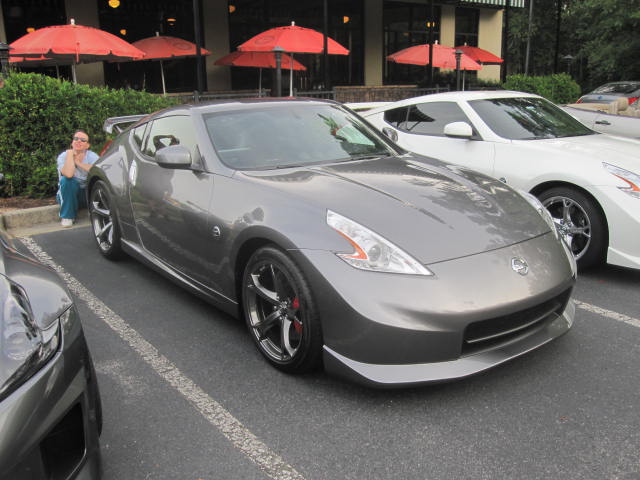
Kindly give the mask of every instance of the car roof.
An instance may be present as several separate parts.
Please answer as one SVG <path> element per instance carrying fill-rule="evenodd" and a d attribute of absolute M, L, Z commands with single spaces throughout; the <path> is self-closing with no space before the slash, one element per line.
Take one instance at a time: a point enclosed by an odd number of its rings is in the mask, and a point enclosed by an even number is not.
<path fill-rule="evenodd" d="M 490 99 L 503 98 L 514 98 L 525 97 L 542 98 L 537 95 L 518 91 L 497 90 L 491 91 L 460 91 L 432 94 L 410 98 L 390 103 L 384 106 L 366 111 L 362 113 L 364 117 L 377 112 L 422 102 L 451 101 L 457 101 L 462 100 L 466 101 Z"/>

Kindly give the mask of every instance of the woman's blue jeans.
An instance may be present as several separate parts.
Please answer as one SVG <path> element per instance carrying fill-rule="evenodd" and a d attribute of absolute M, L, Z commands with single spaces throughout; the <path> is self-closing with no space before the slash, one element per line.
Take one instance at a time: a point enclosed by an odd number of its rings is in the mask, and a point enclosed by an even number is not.
<path fill-rule="evenodd" d="M 59 189 L 56 197 L 57 201 L 60 205 L 60 210 L 59 217 L 65 219 L 76 219 L 78 209 L 86 207 L 86 198 L 85 189 L 81 187 L 77 179 L 61 176 L 59 183 Z"/>

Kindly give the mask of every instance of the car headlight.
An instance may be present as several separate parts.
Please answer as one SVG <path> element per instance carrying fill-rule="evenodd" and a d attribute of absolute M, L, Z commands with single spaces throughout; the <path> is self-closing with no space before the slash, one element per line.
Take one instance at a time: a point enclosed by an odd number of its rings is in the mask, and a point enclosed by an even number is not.
<path fill-rule="evenodd" d="M 522 197 L 530 203 L 539 213 L 548 225 L 558 240 L 560 236 L 558 231 L 557 226 L 549 212 L 535 196 L 523 190 L 518 190 Z"/>
<path fill-rule="evenodd" d="M 0 326 L 0 399 L 6 397 L 34 374 L 54 355 L 58 348 L 60 340 L 60 317 L 44 329 L 40 328 L 34 320 L 27 296 L 21 287 L 0 275 L 0 282 L 5 283 L 2 287 L 3 294 L 0 300 L 1 310 Z M 70 308 L 63 315 L 69 315 Z"/>
<path fill-rule="evenodd" d="M 607 163 L 603 162 L 603 166 L 608 172 L 622 180 L 628 184 L 627 186 L 619 186 L 618 188 L 622 191 L 632 196 L 632 197 L 640 199 L 640 175 Z"/>
<path fill-rule="evenodd" d="M 352 266 L 359 269 L 380 272 L 430 276 L 434 274 L 408 254 L 381 236 L 361 225 L 335 212 L 328 210 L 326 220 L 328 225 L 334 229 L 348 241 L 355 250 L 351 253 L 336 253 L 337 256 Z"/>

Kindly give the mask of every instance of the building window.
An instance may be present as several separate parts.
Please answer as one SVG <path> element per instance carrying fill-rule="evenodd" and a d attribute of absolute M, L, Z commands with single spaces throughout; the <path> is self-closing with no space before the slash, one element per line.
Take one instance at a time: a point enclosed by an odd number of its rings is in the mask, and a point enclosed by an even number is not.
<path fill-rule="evenodd" d="M 386 56 L 413 45 L 428 44 L 431 38 L 434 43 L 440 40 L 441 8 L 434 5 L 432 17 L 429 5 L 391 1 L 384 1 L 383 14 L 384 42 L 384 55 L 385 59 L 384 84 L 397 84 L 418 83 L 424 80 L 428 70 L 423 66 L 404 65 L 386 61 Z"/>
<path fill-rule="evenodd" d="M 322 32 L 324 27 L 323 0 L 309 0 L 302 2 L 293 2 L 289 0 L 229 0 L 229 44 L 232 51 L 238 46 L 256 35 L 270 28 L 290 25 L 293 20 L 297 26 L 313 29 Z M 328 0 L 328 11 L 329 17 L 328 36 L 350 50 L 350 55 L 328 55 L 331 81 L 333 85 L 360 85 L 364 83 L 364 0 Z M 322 54 L 295 54 L 294 59 L 300 61 L 308 70 L 294 73 L 294 90 L 301 91 L 323 89 L 324 73 L 322 69 Z M 256 68 L 229 67 L 231 71 L 232 86 L 234 90 L 258 90 L 260 71 Z M 262 73 L 262 88 L 270 88 L 274 83 L 275 71 L 264 69 Z M 285 86 L 289 85 L 289 70 L 283 70 L 282 74 L 283 90 L 288 90 Z"/>
<path fill-rule="evenodd" d="M 466 45 L 471 46 L 478 46 L 479 14 L 479 10 L 474 8 L 469 8 L 457 7 L 455 11 L 455 45 L 458 46 Z"/>

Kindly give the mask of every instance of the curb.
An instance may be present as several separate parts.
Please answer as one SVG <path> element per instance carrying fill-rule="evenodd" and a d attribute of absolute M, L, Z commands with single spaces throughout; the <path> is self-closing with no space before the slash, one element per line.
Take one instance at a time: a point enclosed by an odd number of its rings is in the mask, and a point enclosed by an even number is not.
<path fill-rule="evenodd" d="M 11 234 L 19 236 L 24 232 L 36 233 L 40 229 L 44 229 L 48 231 L 60 229 L 59 205 L 46 206 L 17 210 L 0 214 L 0 228 Z M 86 208 L 79 211 L 75 224 L 79 226 L 88 224 L 88 212 Z"/>

